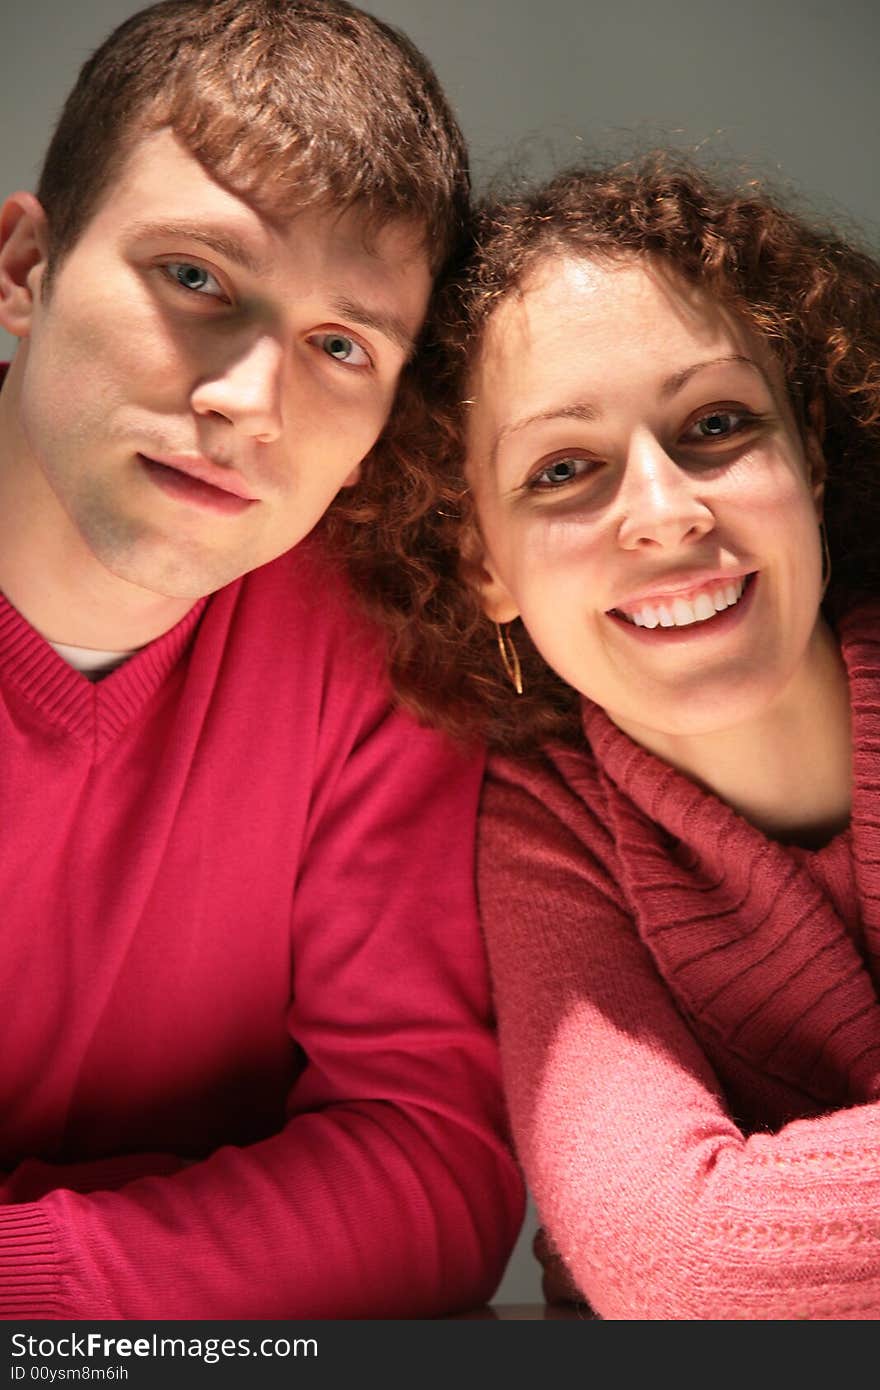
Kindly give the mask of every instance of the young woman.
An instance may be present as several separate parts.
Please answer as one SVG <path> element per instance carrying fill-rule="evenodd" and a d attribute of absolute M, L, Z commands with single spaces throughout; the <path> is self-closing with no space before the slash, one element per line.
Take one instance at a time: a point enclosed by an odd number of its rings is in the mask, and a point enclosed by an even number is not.
<path fill-rule="evenodd" d="M 416 432 L 400 441 L 406 484 L 374 476 L 374 507 L 387 517 L 387 552 L 354 561 L 360 588 L 371 587 L 393 628 L 398 684 L 413 705 L 456 731 L 487 734 L 497 747 L 483 796 L 480 885 L 514 1136 L 543 1221 L 575 1284 L 599 1315 L 615 1318 L 872 1318 L 880 1316 L 880 796 L 880 483 L 880 268 L 864 254 L 784 213 L 753 189 L 743 196 L 661 158 L 642 165 L 564 175 L 530 197 L 486 210 L 471 265 L 440 311 L 432 373 L 446 394 L 431 447 L 420 454 Z"/>

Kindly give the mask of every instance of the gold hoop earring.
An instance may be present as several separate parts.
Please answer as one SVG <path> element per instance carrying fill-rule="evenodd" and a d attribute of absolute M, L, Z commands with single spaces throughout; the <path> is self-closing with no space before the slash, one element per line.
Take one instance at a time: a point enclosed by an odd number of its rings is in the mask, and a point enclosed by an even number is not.
<path fill-rule="evenodd" d="M 819 523 L 819 529 L 822 547 L 822 585 L 821 596 L 823 600 L 828 589 L 831 578 L 832 569 L 830 552 L 824 520 L 824 517 Z"/>
<path fill-rule="evenodd" d="M 522 695 L 523 687 L 521 667 L 518 655 L 508 627 L 504 628 L 497 621 L 495 625 L 498 645 L 504 669 L 517 695 Z"/>

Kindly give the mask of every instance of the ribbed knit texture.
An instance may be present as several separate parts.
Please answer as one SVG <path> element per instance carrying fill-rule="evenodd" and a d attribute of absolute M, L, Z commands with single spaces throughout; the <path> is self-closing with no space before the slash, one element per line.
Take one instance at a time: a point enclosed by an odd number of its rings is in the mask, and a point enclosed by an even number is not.
<path fill-rule="evenodd" d="M 874 1318 L 880 1312 L 880 609 L 854 611 L 840 629 L 852 696 L 855 783 L 851 829 L 815 855 L 771 841 L 722 802 L 631 741 L 595 706 L 585 705 L 584 726 L 591 752 L 553 751 L 538 766 L 497 760 L 485 792 L 479 864 L 481 902 L 495 977 L 503 1056 L 515 1132 L 543 1220 L 576 1281 L 596 1311 L 611 1318 Z"/>
<path fill-rule="evenodd" d="M 381 650 L 314 542 L 224 589 L 95 686 L 73 670 L 0 598 L 0 1020 L 0 1316 L 7 1318 L 238 1318 L 431 1316 L 482 1301 L 494 1291 L 521 1220 L 522 1184 L 508 1151 L 484 955 L 473 899 L 473 830 L 482 765 L 391 708 Z"/>
<path fill-rule="evenodd" d="M 38 1203 L 0 1208 L 0 1306 L 6 1319 L 60 1318 L 65 1315 L 59 1296 L 60 1262 L 51 1223 Z"/>

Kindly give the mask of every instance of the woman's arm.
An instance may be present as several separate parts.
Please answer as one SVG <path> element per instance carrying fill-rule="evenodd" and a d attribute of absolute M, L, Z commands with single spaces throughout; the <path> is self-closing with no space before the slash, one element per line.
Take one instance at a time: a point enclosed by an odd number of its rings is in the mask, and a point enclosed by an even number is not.
<path fill-rule="evenodd" d="M 635 1319 L 873 1318 L 880 1315 L 880 1106 L 872 1103 L 790 1123 L 777 1132 L 745 1136 L 729 1113 L 721 1086 L 634 929 L 609 870 L 608 840 L 600 826 L 584 834 L 585 806 L 552 776 L 501 768 L 487 787 L 481 833 L 479 889 L 494 978 L 505 1074 L 514 1131 L 531 1189 L 554 1244 L 589 1303 L 604 1317 Z"/>

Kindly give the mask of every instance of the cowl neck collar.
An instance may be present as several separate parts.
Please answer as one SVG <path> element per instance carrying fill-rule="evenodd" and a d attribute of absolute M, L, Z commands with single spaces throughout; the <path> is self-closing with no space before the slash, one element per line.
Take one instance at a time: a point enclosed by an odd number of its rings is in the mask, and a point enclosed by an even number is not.
<path fill-rule="evenodd" d="M 597 706 L 584 701 L 583 726 L 598 769 L 608 827 L 615 839 L 620 883 L 639 933 L 685 1015 L 699 1021 L 699 1033 L 709 1031 L 724 1050 L 803 1093 L 819 1107 L 866 1100 L 880 1092 L 880 800 L 880 604 L 872 603 L 850 611 L 838 630 L 849 680 L 853 722 L 854 790 L 851 829 L 821 853 L 851 852 L 860 907 L 864 955 L 810 868 L 811 856 L 768 838 L 717 797 L 632 741 Z M 576 755 L 563 755 L 571 781 L 576 781 Z"/>

